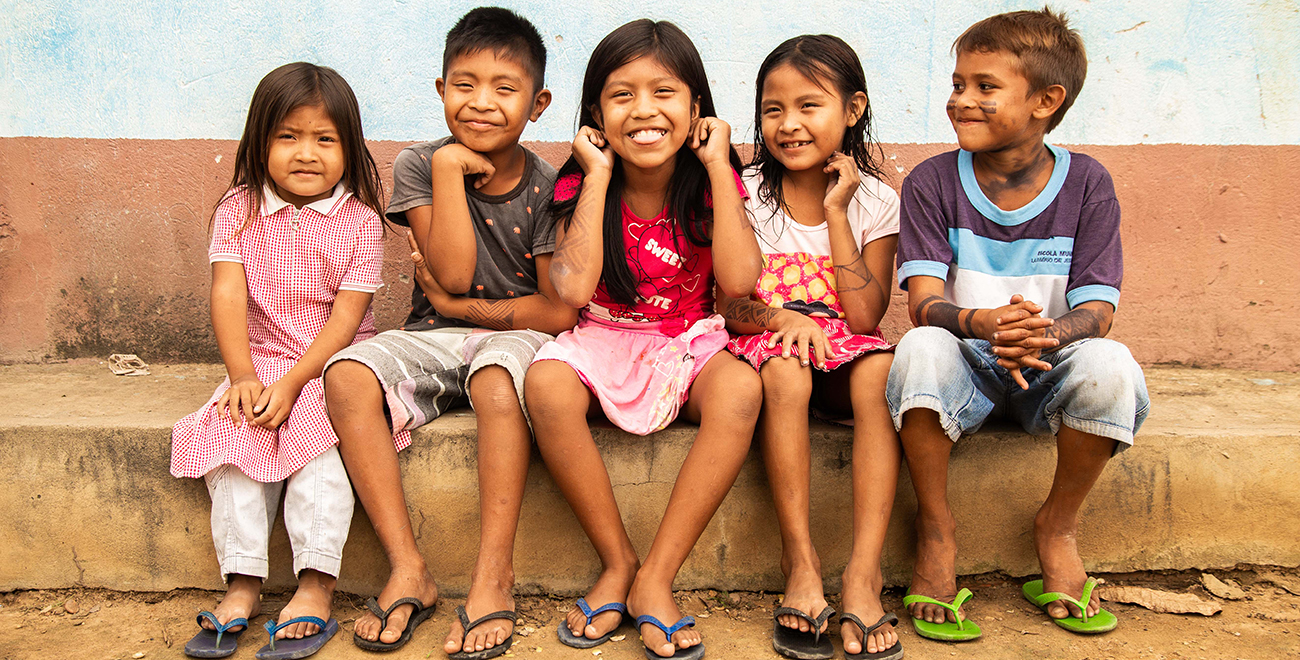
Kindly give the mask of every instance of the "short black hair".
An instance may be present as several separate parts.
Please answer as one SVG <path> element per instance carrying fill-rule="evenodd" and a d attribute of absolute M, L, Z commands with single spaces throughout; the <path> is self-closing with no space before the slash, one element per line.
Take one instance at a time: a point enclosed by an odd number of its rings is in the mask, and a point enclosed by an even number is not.
<path fill-rule="evenodd" d="M 457 57 L 489 49 L 498 55 L 505 55 L 513 59 L 523 66 L 532 78 L 535 92 L 544 88 L 544 74 L 546 62 L 546 49 L 540 33 L 532 23 L 511 10 L 498 7 L 478 7 L 464 15 L 447 34 L 443 58 L 443 76 L 445 77 L 452 60 Z"/>

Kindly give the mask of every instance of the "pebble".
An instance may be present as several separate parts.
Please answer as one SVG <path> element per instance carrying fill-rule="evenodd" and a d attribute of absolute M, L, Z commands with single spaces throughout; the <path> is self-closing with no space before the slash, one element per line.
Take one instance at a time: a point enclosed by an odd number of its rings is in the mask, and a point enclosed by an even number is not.
<path fill-rule="evenodd" d="M 77 614 L 80 610 L 79 605 L 77 601 L 73 599 L 69 599 L 65 601 L 64 606 L 65 611 L 70 614 Z"/>

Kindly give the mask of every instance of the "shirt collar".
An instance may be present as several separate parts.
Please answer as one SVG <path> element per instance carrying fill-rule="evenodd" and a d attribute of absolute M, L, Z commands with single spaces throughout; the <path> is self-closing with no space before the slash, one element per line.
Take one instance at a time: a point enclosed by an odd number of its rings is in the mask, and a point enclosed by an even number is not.
<path fill-rule="evenodd" d="M 325 216 L 331 216 L 339 207 L 348 194 L 341 181 L 334 188 L 330 197 L 307 204 L 304 208 L 309 208 Z M 268 216 L 272 215 L 291 204 L 279 197 L 271 186 L 265 185 L 263 189 L 263 197 L 262 216 Z"/>

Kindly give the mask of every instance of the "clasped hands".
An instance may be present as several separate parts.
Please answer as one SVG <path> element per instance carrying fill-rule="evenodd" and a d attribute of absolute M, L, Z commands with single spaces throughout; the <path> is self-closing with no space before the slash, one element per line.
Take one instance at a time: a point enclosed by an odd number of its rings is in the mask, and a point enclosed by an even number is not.
<path fill-rule="evenodd" d="M 1021 370 L 1027 367 L 1049 372 L 1053 366 L 1040 359 L 1043 350 L 1055 348 L 1059 343 L 1058 339 L 1047 336 L 1047 329 L 1055 323 L 1053 319 L 1040 317 L 1043 307 L 1017 294 L 1012 296 L 1008 305 L 991 310 L 987 317 L 992 317 L 992 329 L 982 335 L 991 342 L 991 350 L 997 357 L 997 363 L 1008 370 L 1021 389 L 1029 389 Z"/>

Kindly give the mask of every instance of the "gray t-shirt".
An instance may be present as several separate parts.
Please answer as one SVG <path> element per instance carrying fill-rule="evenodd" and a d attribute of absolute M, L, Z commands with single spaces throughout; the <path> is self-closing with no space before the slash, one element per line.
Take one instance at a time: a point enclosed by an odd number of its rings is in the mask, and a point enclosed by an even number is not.
<path fill-rule="evenodd" d="M 477 255 L 474 277 L 467 298 L 502 299 L 527 296 L 538 292 L 535 255 L 553 253 L 555 246 L 555 226 L 542 212 L 553 193 L 556 169 L 526 148 L 526 163 L 519 184 L 506 194 L 494 196 L 482 194 L 470 184 L 466 184 L 467 201 L 476 237 Z M 393 164 L 394 188 L 386 213 L 387 218 L 398 225 L 410 227 L 404 213 L 409 209 L 432 204 L 432 155 L 439 148 L 453 141 L 451 137 L 412 145 L 400 152 Z M 407 330 L 422 330 L 446 327 L 475 327 L 471 322 L 440 316 L 435 310 L 417 284 L 412 293 L 412 309 L 403 327 Z"/>

